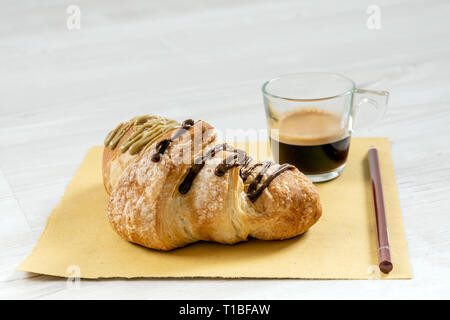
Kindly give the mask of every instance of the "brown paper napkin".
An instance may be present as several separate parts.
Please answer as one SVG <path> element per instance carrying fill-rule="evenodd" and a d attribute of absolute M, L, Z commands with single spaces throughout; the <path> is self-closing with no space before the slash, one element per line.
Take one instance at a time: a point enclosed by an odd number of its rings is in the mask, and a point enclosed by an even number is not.
<path fill-rule="evenodd" d="M 107 196 L 103 187 L 101 173 L 101 161 L 102 147 L 92 147 L 70 183 L 63 198 L 48 219 L 46 227 L 33 251 L 18 268 L 19 270 L 65 277 L 72 275 L 74 270 L 80 271 L 82 278 L 135 277 L 200 277 L 235 278 L 292 278 L 315 279 L 371 279 L 379 277 L 390 279 L 411 279 L 411 273 L 388 138 L 353 138 L 347 166 L 340 178 L 330 182 L 317 184 L 322 200 L 324 212 L 322 218 L 304 235 L 285 241 L 266 241 L 252 240 L 232 246 L 202 242 L 168 252 L 160 252 L 127 242 L 113 232 L 105 215 Z M 379 152 L 394 268 L 389 275 L 378 274 L 377 244 L 376 227 L 367 159 L 367 150 L 372 145 L 378 148 Z M 261 159 L 267 157 L 267 144 L 247 143 L 245 147 L 253 154 L 258 151 Z"/>

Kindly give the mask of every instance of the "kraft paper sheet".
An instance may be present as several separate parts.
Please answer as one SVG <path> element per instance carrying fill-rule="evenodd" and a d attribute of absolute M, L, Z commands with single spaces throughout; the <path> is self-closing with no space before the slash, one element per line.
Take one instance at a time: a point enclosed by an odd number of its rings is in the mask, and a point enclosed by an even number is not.
<path fill-rule="evenodd" d="M 73 276 L 73 270 L 79 270 L 82 278 L 137 277 L 154 277 L 265 278 L 340 279 L 372 279 L 378 277 L 377 236 L 367 155 L 370 146 L 376 146 L 379 151 L 381 169 L 394 269 L 389 275 L 380 274 L 381 279 L 411 279 L 411 272 L 389 144 L 388 138 L 353 138 L 346 169 L 338 179 L 317 185 L 323 205 L 323 217 L 304 235 L 289 240 L 279 241 L 261 241 L 253 239 L 233 246 L 202 242 L 168 252 L 159 252 L 125 241 L 112 230 L 106 216 L 107 195 L 104 190 L 101 173 L 101 158 L 103 147 L 92 147 L 69 185 L 63 198 L 48 218 L 45 229 L 33 251 L 18 268 L 19 270 L 64 277 Z M 257 149 L 261 158 L 268 158 L 267 143 L 249 143 L 245 145 L 252 155 Z"/>

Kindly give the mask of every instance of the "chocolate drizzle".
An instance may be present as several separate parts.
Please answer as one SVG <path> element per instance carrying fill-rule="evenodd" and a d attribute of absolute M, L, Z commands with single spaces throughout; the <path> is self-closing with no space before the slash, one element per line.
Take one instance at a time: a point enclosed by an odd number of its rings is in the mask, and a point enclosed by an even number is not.
<path fill-rule="evenodd" d="M 194 125 L 194 121 L 190 119 L 185 120 L 180 127 L 176 121 L 151 115 L 146 115 L 132 118 L 129 122 L 120 124 L 107 135 L 104 144 L 112 149 L 116 148 L 121 140 L 129 130 L 134 130 L 122 144 L 119 149 L 123 153 L 128 151 L 131 155 L 139 153 L 142 149 L 146 148 L 165 134 L 176 128 L 179 128 L 171 138 L 159 141 L 156 145 L 156 151 L 151 158 L 153 162 L 159 162 L 162 156 L 174 141 L 188 131 Z M 225 151 L 232 152 L 222 162 L 217 165 L 214 171 L 215 175 L 219 177 L 224 176 L 228 170 L 240 166 L 239 175 L 244 182 L 249 178 L 257 167 L 263 166 L 251 182 L 247 191 L 247 195 L 252 202 L 256 201 L 262 193 L 276 177 L 286 170 L 294 169 L 294 165 L 286 164 L 281 165 L 262 182 L 264 176 L 273 163 L 268 161 L 258 162 L 249 166 L 253 159 L 247 155 L 245 151 L 231 147 L 230 145 L 224 143 L 216 145 L 203 156 L 196 158 L 193 164 L 178 189 L 181 194 L 186 194 L 190 189 L 195 178 L 204 166 L 207 160 L 212 159 L 218 152 Z"/>
<path fill-rule="evenodd" d="M 189 190 L 195 178 L 200 171 L 204 166 L 207 160 L 213 158 L 215 154 L 223 150 L 228 150 L 230 151 L 235 149 L 225 143 L 221 144 L 218 144 L 208 151 L 205 155 L 198 158 L 194 160 L 194 165 L 189 169 L 188 173 L 180 185 L 178 189 L 181 194 L 186 194 Z"/>
<path fill-rule="evenodd" d="M 216 166 L 215 171 L 215 175 L 219 177 L 225 175 L 227 171 L 236 166 L 241 166 L 239 174 L 244 183 L 257 167 L 263 166 L 248 187 L 247 194 L 251 202 L 256 201 L 262 193 L 276 177 L 286 170 L 290 170 L 296 168 L 292 165 L 288 164 L 281 165 L 261 183 L 261 181 L 267 171 L 274 164 L 269 161 L 258 162 L 248 167 L 252 160 L 252 158 L 247 155 L 245 151 L 234 148 L 225 143 L 214 146 L 204 155 L 194 160 L 194 164 L 189 170 L 186 176 L 180 185 L 178 189 L 181 194 L 186 194 L 190 189 L 195 178 L 204 166 L 207 160 L 213 158 L 215 154 L 221 151 L 229 151 L 233 153 L 225 158 L 221 163 Z"/>
<path fill-rule="evenodd" d="M 268 187 L 271 182 L 279 175 L 285 171 L 295 168 L 293 165 L 287 164 L 283 164 L 278 167 L 272 174 L 268 176 L 262 184 L 257 188 L 264 174 L 267 170 L 273 163 L 267 162 L 262 170 L 258 174 L 252 182 L 249 187 L 247 193 L 249 198 L 253 203 L 260 196 L 266 187 Z"/>
<path fill-rule="evenodd" d="M 188 131 L 194 124 L 194 122 L 192 119 L 188 119 L 184 121 L 183 122 L 180 129 L 176 131 L 174 135 L 169 139 L 164 139 L 157 143 L 156 148 L 156 153 L 153 154 L 151 158 L 153 162 L 159 162 L 161 158 L 161 155 L 163 155 L 172 142 Z"/>
<path fill-rule="evenodd" d="M 233 149 L 234 153 L 229 156 L 220 163 L 215 169 L 215 174 L 218 176 L 222 176 L 230 169 L 236 166 L 242 166 L 246 163 L 248 164 L 251 160 L 243 150 L 237 149 Z"/>

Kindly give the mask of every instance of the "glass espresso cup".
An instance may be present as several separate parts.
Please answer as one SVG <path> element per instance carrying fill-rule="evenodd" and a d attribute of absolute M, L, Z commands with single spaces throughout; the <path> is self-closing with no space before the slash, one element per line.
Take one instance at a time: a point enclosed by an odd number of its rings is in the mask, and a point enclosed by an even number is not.
<path fill-rule="evenodd" d="M 293 164 L 314 182 L 324 182 L 338 177 L 344 170 L 350 146 L 351 135 L 355 125 L 362 127 L 373 126 L 382 116 L 386 110 L 389 93 L 385 91 L 377 91 L 358 89 L 353 81 L 339 74 L 315 72 L 284 75 L 268 81 L 262 87 L 265 109 L 268 125 L 272 156 L 276 162 Z"/>

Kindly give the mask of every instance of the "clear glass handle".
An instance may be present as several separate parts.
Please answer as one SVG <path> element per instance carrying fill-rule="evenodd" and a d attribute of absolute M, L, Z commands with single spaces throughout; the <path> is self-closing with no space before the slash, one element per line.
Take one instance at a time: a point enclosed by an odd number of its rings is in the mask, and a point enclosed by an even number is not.
<path fill-rule="evenodd" d="M 357 129 L 356 130 L 373 128 L 376 125 L 386 112 L 388 101 L 389 96 L 389 92 L 385 91 L 379 91 L 360 89 L 355 89 L 353 99 L 353 116 L 352 114 L 353 122 L 351 126 L 350 125 L 351 130 Z"/>

